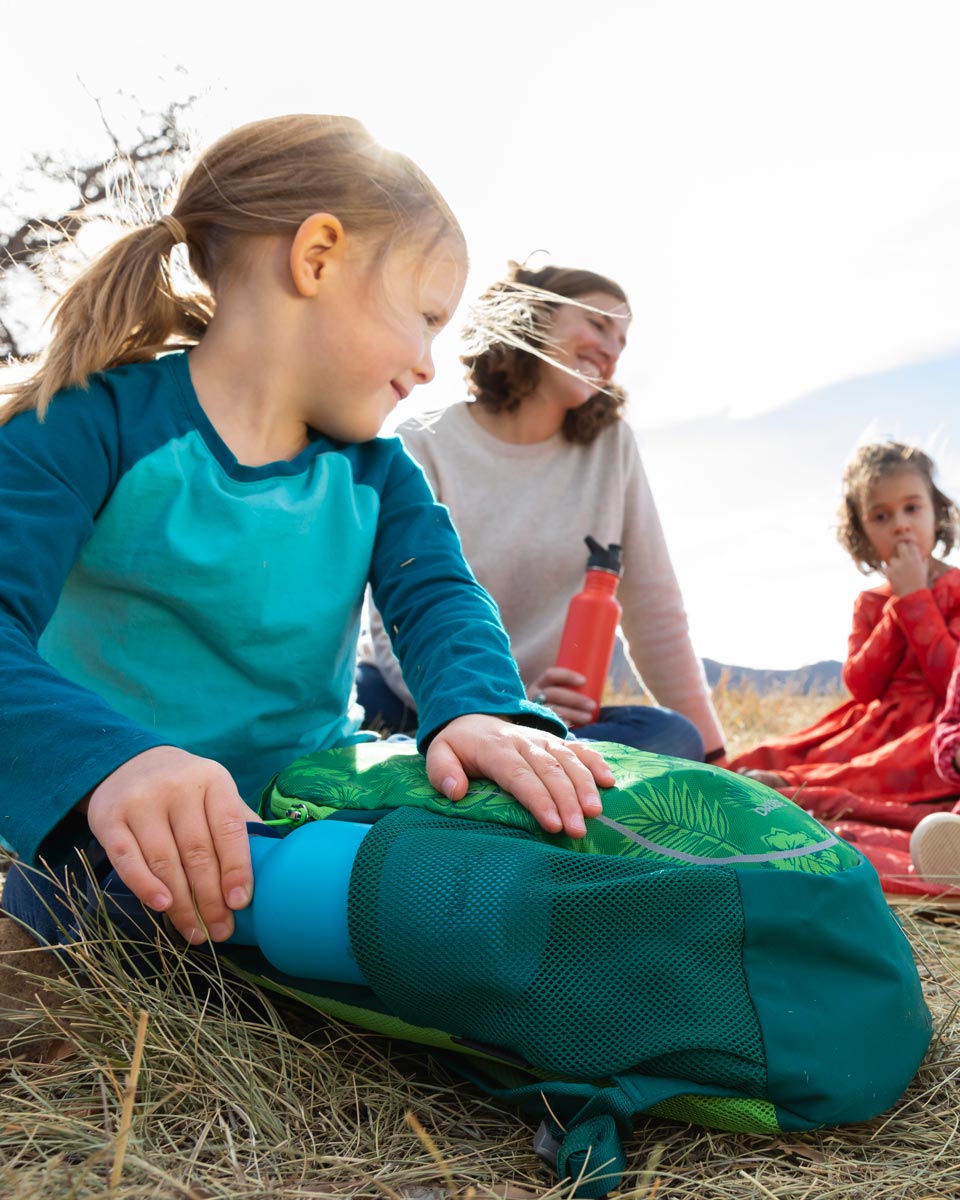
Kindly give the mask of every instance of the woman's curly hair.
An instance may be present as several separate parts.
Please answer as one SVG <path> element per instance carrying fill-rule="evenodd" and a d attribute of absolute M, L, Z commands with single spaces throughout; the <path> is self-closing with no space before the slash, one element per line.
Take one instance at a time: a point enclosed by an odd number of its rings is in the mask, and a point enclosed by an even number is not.
<path fill-rule="evenodd" d="M 944 555 L 949 553 L 960 539 L 960 514 L 955 503 L 934 484 L 935 467 L 931 458 L 920 449 L 896 442 L 866 444 L 857 450 L 845 469 L 843 481 L 844 495 L 839 512 L 838 539 L 864 575 L 881 568 L 882 564 L 864 529 L 863 518 L 870 491 L 879 481 L 907 471 L 916 473 L 924 479 L 929 489 L 934 512 L 936 544 L 942 545 Z"/>
<path fill-rule="evenodd" d="M 464 335 L 470 350 L 460 358 L 467 369 L 467 387 L 474 400 L 492 412 L 514 412 L 539 383 L 542 362 L 554 362 L 548 335 L 552 317 L 559 307 L 591 293 L 603 293 L 630 307 L 624 290 L 610 278 L 585 270 L 550 265 L 535 272 L 511 262 L 507 276 L 486 291 L 474 307 Z M 568 441 L 584 444 L 593 441 L 604 428 L 619 419 L 627 398 L 625 390 L 612 383 L 595 393 L 586 403 L 565 413 L 562 431 Z"/>

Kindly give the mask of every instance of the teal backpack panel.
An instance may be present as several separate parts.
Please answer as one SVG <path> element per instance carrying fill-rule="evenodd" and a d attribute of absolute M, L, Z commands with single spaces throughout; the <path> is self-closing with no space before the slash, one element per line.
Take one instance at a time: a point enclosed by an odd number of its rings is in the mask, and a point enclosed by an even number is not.
<path fill-rule="evenodd" d="M 537 1151 L 586 1198 L 614 1188 L 625 1168 L 622 1142 L 638 1112 L 734 1131 L 772 1133 L 868 1119 L 894 1104 L 911 1080 L 930 1041 L 931 1025 L 908 944 L 883 897 L 875 871 L 862 857 L 799 808 L 752 780 L 712 767 L 602 744 L 617 785 L 603 791 L 604 812 L 581 841 L 545 833 L 519 804 L 489 781 L 474 781 L 463 801 L 450 802 L 427 782 L 424 760 L 411 744 L 370 743 L 309 755 L 286 768 L 264 792 L 262 814 L 284 829 L 313 820 L 364 820 L 373 826 L 360 843 L 350 878 L 347 916 L 352 950 L 368 988 L 282 975 L 254 949 L 228 946 L 226 954 L 247 977 L 343 1020 L 450 1052 L 445 1059 L 480 1086 L 542 1119 Z"/>

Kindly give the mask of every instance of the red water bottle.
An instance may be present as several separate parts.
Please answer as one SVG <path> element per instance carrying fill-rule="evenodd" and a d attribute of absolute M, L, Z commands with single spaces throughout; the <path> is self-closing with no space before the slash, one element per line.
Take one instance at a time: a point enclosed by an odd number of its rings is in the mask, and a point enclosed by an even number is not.
<path fill-rule="evenodd" d="M 586 677 L 586 683 L 575 690 L 589 697 L 599 706 L 608 674 L 622 608 L 615 595 L 621 569 L 620 544 L 610 544 L 606 549 L 590 535 L 584 539 L 590 550 L 584 588 L 571 599 L 562 636 L 556 665 L 578 672 Z"/>

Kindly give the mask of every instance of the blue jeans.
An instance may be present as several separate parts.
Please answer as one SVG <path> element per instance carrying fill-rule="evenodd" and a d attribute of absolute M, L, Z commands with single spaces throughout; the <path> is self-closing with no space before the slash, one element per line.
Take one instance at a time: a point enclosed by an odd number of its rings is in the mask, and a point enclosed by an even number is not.
<path fill-rule="evenodd" d="M 68 945 L 79 938 L 84 928 L 95 926 L 100 912 L 105 912 L 117 932 L 136 943 L 153 943 L 164 919 L 143 905 L 116 873 L 100 843 L 91 837 L 82 849 L 89 868 L 88 874 L 77 855 L 72 855 L 72 863 L 54 871 L 13 861 L 9 868 L 0 900 L 0 911 L 13 918 L 32 932 L 40 943 L 52 947 Z M 251 836 L 282 837 L 276 829 L 252 821 L 246 827 Z M 148 961 L 146 950 L 132 956 L 131 961 Z"/>
<path fill-rule="evenodd" d="M 96 840 L 91 839 L 83 849 L 90 871 L 88 876 L 78 857 L 73 864 L 61 867 L 55 873 L 39 867 L 33 868 L 16 861 L 10 865 L 2 892 L 2 911 L 30 930 L 41 944 L 54 946 L 68 945 L 80 936 L 82 926 L 94 920 L 101 901 L 112 922 L 129 936 L 151 938 L 158 918 L 145 909 L 114 872 L 104 851 Z"/>
<path fill-rule="evenodd" d="M 700 762 L 704 761 L 704 744 L 699 731 L 687 718 L 669 709 L 643 705 L 601 707 L 597 721 L 574 730 L 577 739 L 610 741 L 642 750 Z M 358 698 L 366 713 L 364 728 L 372 728 L 384 733 L 416 733 L 417 711 L 408 706 L 392 691 L 375 665 L 362 662 L 357 671 L 357 688 Z"/>

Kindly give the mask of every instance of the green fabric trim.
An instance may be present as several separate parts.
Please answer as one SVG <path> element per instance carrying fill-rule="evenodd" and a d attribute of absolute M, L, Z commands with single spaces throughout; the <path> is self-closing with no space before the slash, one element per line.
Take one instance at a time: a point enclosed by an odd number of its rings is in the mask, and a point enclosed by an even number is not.
<path fill-rule="evenodd" d="M 710 1128 L 734 1132 L 764 1135 L 774 1134 L 781 1131 L 775 1106 L 766 1101 L 742 1098 L 707 1096 L 689 1093 L 676 1096 L 653 1105 L 646 1110 L 649 1114 L 667 1119 L 701 1125 Z"/>
<path fill-rule="evenodd" d="M 387 1013 L 329 996 L 302 986 L 273 971 L 263 959 L 263 969 L 241 966 L 234 954 L 221 951 L 221 956 L 239 976 L 255 986 L 305 1005 L 325 1015 L 380 1035 L 409 1041 L 426 1046 L 496 1062 L 494 1056 L 472 1046 L 459 1043 L 449 1034 L 441 1030 L 411 1025 Z"/>

